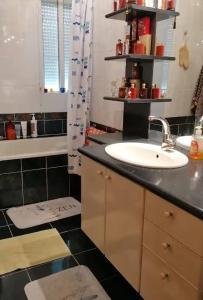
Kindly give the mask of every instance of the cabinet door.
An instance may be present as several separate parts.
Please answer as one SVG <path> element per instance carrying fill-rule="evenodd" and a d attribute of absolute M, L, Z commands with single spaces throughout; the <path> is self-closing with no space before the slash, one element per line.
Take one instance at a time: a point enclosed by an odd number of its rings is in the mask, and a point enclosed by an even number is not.
<path fill-rule="evenodd" d="M 107 175 L 106 196 L 106 232 L 105 249 L 107 257 L 111 262 L 128 281 L 138 292 L 140 288 L 141 258 L 142 237 L 143 231 L 144 200 L 144 189 L 133 182 L 111 171 L 107 171 L 108 177 Z"/>
<path fill-rule="evenodd" d="M 104 181 L 105 168 L 101 165 L 88 158 L 84 156 L 82 158 L 82 211 L 81 215 L 82 221 L 82 229 L 103 253 L 104 251 L 104 240 L 105 218 L 105 179 Z"/>

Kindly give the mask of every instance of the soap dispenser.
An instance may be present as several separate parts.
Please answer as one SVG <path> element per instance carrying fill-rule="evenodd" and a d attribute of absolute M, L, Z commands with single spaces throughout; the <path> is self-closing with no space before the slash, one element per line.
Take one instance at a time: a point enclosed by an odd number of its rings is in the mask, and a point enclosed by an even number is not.
<path fill-rule="evenodd" d="M 32 116 L 31 125 L 31 136 L 32 138 L 36 138 L 38 136 L 37 131 L 37 120 L 35 119 L 35 115 L 33 112 Z"/>
<path fill-rule="evenodd" d="M 203 116 L 201 116 L 196 122 L 192 141 L 190 149 L 190 153 L 189 154 L 190 158 L 197 160 L 199 160 L 203 159 Z"/>

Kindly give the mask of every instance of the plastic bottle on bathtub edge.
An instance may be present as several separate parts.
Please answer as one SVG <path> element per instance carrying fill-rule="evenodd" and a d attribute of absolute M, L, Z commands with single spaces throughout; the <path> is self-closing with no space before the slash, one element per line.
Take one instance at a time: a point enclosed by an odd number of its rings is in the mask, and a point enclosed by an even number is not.
<path fill-rule="evenodd" d="M 35 115 L 33 112 L 32 116 L 31 125 L 31 136 L 32 138 L 36 138 L 38 136 L 37 129 L 37 120 L 35 119 Z"/>

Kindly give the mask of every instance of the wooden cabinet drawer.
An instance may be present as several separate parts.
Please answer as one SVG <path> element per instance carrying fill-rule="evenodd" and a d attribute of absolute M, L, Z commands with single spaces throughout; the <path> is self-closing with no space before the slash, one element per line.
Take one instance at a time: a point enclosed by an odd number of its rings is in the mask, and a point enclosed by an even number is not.
<path fill-rule="evenodd" d="M 145 247 L 146 247 L 166 261 L 167 263 L 181 275 L 198 289 L 201 289 L 203 292 L 203 258 L 202 258 L 181 243 L 177 241 L 168 234 L 162 231 L 156 226 L 151 223 L 145 219 L 144 226 L 144 237 L 143 242 Z"/>
<path fill-rule="evenodd" d="M 142 268 L 141 281 L 141 293 L 142 297 L 146 300 L 203 300 L 203 294 L 200 294 L 197 289 L 193 288 L 190 284 L 176 274 L 169 266 L 156 256 L 150 251 L 144 247 L 143 252 Z"/>
<path fill-rule="evenodd" d="M 149 220 L 171 235 L 176 239 L 188 247 L 200 256 L 203 257 L 203 221 L 197 218 L 185 211 L 179 208 L 165 200 L 150 192 L 146 190 L 146 199 L 145 214 L 145 218 Z"/>

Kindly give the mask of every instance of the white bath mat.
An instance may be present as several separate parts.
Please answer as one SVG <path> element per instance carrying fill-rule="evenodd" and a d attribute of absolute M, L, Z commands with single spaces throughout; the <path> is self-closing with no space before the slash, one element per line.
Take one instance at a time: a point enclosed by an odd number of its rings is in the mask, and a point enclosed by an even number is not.
<path fill-rule="evenodd" d="M 80 202 L 75 199 L 71 197 L 67 197 L 65 198 L 61 198 L 24 206 L 11 208 L 7 210 L 7 214 L 13 222 L 16 227 L 20 229 L 24 229 L 51 222 L 61 219 L 77 215 L 81 213 L 81 206 Z"/>
<path fill-rule="evenodd" d="M 78 266 L 69 269 L 35 281 L 28 283 L 25 287 L 25 292 L 28 300 L 89 300 L 111 300 L 108 296 L 97 280 L 88 268 L 84 266 Z"/>

